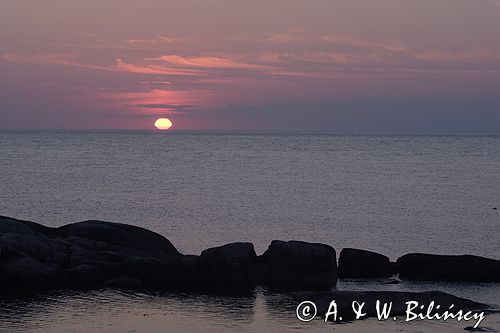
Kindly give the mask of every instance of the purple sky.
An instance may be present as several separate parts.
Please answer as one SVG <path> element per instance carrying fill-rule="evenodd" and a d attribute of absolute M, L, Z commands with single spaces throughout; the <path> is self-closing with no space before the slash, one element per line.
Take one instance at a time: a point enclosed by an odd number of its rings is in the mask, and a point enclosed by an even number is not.
<path fill-rule="evenodd" d="M 500 0 L 220 0 L 141 0 L 93 0 L 79 1 L 47 0 L 5 0 L 0 7 L 0 128 L 52 128 L 151 129 L 158 117 L 169 117 L 177 130 L 198 130 L 322 131 L 367 133 L 500 133 Z"/>

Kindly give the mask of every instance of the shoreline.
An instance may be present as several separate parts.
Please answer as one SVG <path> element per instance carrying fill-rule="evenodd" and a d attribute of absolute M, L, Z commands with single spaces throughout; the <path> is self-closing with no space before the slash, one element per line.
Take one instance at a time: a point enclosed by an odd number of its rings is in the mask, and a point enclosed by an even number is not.
<path fill-rule="evenodd" d="M 468 297 L 458 297 L 449 292 L 437 291 L 445 283 L 474 284 L 473 278 L 487 279 L 486 288 L 498 288 L 498 282 L 492 282 L 499 271 L 500 261 L 474 256 L 443 256 L 416 254 L 406 254 L 393 263 L 385 256 L 373 252 L 350 248 L 341 250 L 338 256 L 334 248 L 325 244 L 290 241 L 274 241 L 263 254 L 257 256 L 251 243 L 232 243 L 204 250 L 199 256 L 181 254 L 167 238 L 146 229 L 129 225 L 99 221 L 86 221 L 53 228 L 36 223 L 0 216 L 0 301 L 13 303 L 39 298 L 44 295 L 64 298 L 79 295 L 113 295 L 119 293 L 169 297 L 179 295 L 196 298 L 205 297 L 217 299 L 254 299 L 270 297 L 278 301 L 269 301 L 269 311 L 293 313 L 301 302 L 308 300 L 317 303 L 318 317 L 324 318 L 332 301 L 336 302 L 340 314 L 335 320 L 340 330 L 346 322 L 351 329 L 368 329 L 376 320 L 381 331 L 396 326 L 404 331 L 413 327 L 436 327 L 438 332 L 444 328 L 454 330 L 458 325 L 474 329 L 474 322 L 489 327 L 491 321 L 497 322 L 499 304 L 488 304 L 477 302 Z M 392 316 L 403 316 L 406 312 L 406 302 L 415 301 L 424 308 L 414 310 L 415 316 L 437 315 L 436 308 L 428 309 L 436 304 L 447 310 L 453 304 L 454 309 L 467 314 L 472 320 L 456 323 L 425 320 L 408 322 L 385 320 L 377 320 L 376 301 L 392 304 Z M 436 290 L 392 290 L 398 285 L 426 283 Z M 365 315 L 356 320 L 352 307 L 354 303 L 365 304 Z M 458 276 L 440 275 L 439 267 L 450 270 L 450 265 L 459 265 Z M 426 266 L 427 277 L 412 274 L 415 265 L 421 274 Z M 370 284 L 377 286 L 376 290 L 362 290 L 356 289 Z M 465 268 L 475 266 L 473 275 Z M 479 317 L 482 312 L 486 318 Z"/>
<path fill-rule="evenodd" d="M 328 244 L 274 240 L 263 254 L 257 256 L 252 243 L 232 243 L 204 250 L 199 256 L 181 254 L 169 240 L 161 235 L 137 226 L 101 221 L 87 221 L 69 224 L 58 228 L 51 228 L 37 223 L 0 216 L 0 280 L 3 286 L 35 288 L 72 287 L 96 287 L 105 286 L 130 288 L 149 287 L 171 289 L 213 289 L 221 288 L 248 289 L 258 285 L 294 289 L 327 290 L 335 286 L 339 279 L 388 278 L 396 276 L 400 279 L 424 281 L 500 282 L 500 260 L 468 255 L 438 255 L 417 253 L 405 254 L 392 263 L 386 256 L 371 251 L 349 248 L 342 249 L 338 257 L 335 249 Z M 388 283 L 398 283 L 397 279 Z"/>

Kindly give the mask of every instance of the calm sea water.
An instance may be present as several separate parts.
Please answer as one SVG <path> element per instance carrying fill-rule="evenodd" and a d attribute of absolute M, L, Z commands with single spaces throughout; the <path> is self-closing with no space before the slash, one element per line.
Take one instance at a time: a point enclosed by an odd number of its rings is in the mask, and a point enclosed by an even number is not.
<path fill-rule="evenodd" d="M 261 254 L 273 239 L 296 239 L 330 244 L 339 251 L 344 247 L 354 247 L 377 251 L 394 259 L 408 252 L 426 252 L 448 254 L 474 254 L 500 259 L 500 137 L 420 136 L 362 136 L 259 134 L 116 132 L 26 132 L 0 131 L 0 214 L 56 226 L 87 219 L 99 219 L 138 225 L 163 234 L 182 252 L 196 254 L 206 248 L 234 241 L 251 241 Z M 173 331 L 261 331 L 333 330 L 322 323 L 306 326 L 293 319 L 293 310 L 283 308 L 284 295 L 276 295 L 257 290 L 255 294 L 244 298 L 226 298 L 198 295 L 157 295 L 108 291 L 62 293 L 3 300 L 0 316 L 0 325 L 11 331 L 117 331 L 144 332 Z M 438 289 L 490 303 L 500 304 L 500 290 L 497 285 L 433 285 L 406 283 L 389 288 L 420 290 Z M 377 283 L 347 283 L 340 283 L 339 289 L 380 288 Z M 358 324 L 350 324 L 348 331 L 363 330 Z"/>

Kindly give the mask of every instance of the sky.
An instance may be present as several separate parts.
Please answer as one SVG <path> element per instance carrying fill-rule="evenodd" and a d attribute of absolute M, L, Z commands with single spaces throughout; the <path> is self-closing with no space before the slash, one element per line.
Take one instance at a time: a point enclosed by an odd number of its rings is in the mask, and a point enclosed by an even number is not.
<path fill-rule="evenodd" d="M 0 129 L 153 129 L 155 120 L 160 117 L 170 117 L 176 130 L 226 130 L 332 132 L 341 133 L 454 133 L 500 134 L 500 0 L 134 0 L 0 0 Z"/>

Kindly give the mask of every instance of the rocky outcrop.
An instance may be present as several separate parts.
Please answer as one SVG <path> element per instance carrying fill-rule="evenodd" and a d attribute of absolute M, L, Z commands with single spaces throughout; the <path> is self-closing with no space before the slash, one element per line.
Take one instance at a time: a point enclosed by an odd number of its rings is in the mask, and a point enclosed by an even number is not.
<path fill-rule="evenodd" d="M 104 285 L 107 281 L 121 277 L 136 278 L 148 285 L 158 285 L 163 283 L 167 261 L 181 256 L 168 239 L 149 230 L 129 225 L 99 221 L 89 221 L 72 224 L 57 228 L 50 228 L 31 222 L 18 220 L 6 217 L 0 217 L 0 285 L 4 287 L 45 288 L 83 288 Z"/>
<path fill-rule="evenodd" d="M 259 272 L 257 275 L 259 279 L 267 284 L 274 285 L 281 287 L 300 287 L 307 286 L 313 288 L 327 288 L 336 284 L 338 275 L 337 273 L 336 254 L 334 249 L 330 246 L 322 244 L 297 241 L 284 241 L 274 240 L 271 244 L 260 260 L 260 266 L 257 266 Z"/>
<path fill-rule="evenodd" d="M 184 256 L 171 260 L 167 264 L 168 278 L 168 285 L 179 288 L 200 289 L 208 288 L 221 290 L 238 289 L 251 289 L 257 285 L 264 285 L 288 289 L 302 288 L 307 289 L 327 289 L 336 284 L 337 276 L 335 250 L 328 245 L 293 241 L 288 242 L 280 241 L 273 241 L 268 250 L 261 256 L 257 256 L 252 243 L 232 243 L 217 247 L 204 250 L 200 256 Z"/>
<path fill-rule="evenodd" d="M 416 253 L 414 254 L 408 254 L 401 257 L 397 260 L 397 269 L 401 278 L 420 280 L 465 281 L 492 282 L 500 282 L 500 261 L 492 259 L 469 255 L 437 255 Z"/>
<path fill-rule="evenodd" d="M 85 221 L 64 226 L 56 229 L 54 233 L 58 237 L 66 239 L 70 238 L 77 242 L 80 240 L 80 245 L 95 245 L 101 251 L 108 251 L 110 255 L 114 254 L 118 255 L 123 254 L 130 256 L 134 255 L 155 257 L 159 260 L 164 260 L 181 255 L 168 239 L 154 232 L 135 226 L 123 224 L 100 221 Z"/>
<path fill-rule="evenodd" d="M 210 284 L 217 286 L 251 286 L 250 278 L 252 269 L 257 259 L 253 244 L 249 243 L 231 243 L 218 247 L 212 248 L 205 250 L 201 253 L 201 260 L 205 261 L 210 282 Z"/>
<path fill-rule="evenodd" d="M 149 230 L 129 225 L 99 221 L 88 221 L 71 224 L 57 228 L 51 228 L 35 223 L 0 216 L 0 288 L 90 288 L 106 286 L 122 288 L 201 289 L 213 288 L 224 289 L 250 289 L 259 284 L 306 288 L 330 287 L 336 283 L 337 277 L 335 250 L 327 245 L 293 241 L 273 241 L 263 256 L 257 257 L 252 243 L 233 243 L 204 250 L 200 256 L 180 254 L 168 239 Z"/>
<path fill-rule="evenodd" d="M 166 237 L 136 226 L 100 221 L 88 221 L 71 224 L 57 228 L 51 228 L 35 223 L 0 216 L 0 288 L 92 288 L 105 286 L 123 288 L 198 289 L 229 289 L 250 290 L 257 285 L 291 289 L 329 289 L 336 284 L 338 277 L 335 249 L 325 244 L 274 240 L 262 256 L 257 256 L 252 243 L 232 243 L 204 250 L 199 256 L 181 254 Z M 408 254 L 397 260 L 396 268 L 401 278 L 416 279 L 464 281 L 500 281 L 500 261 L 473 256 L 441 256 L 422 254 Z M 340 254 L 339 267 L 341 277 L 357 278 L 388 277 L 394 273 L 394 266 L 387 257 L 368 251 L 352 249 L 343 249 Z"/>
<path fill-rule="evenodd" d="M 364 250 L 349 248 L 345 248 L 341 250 L 339 258 L 339 278 L 377 278 L 390 277 L 395 273 L 392 265 L 388 257 L 374 252 Z"/>

